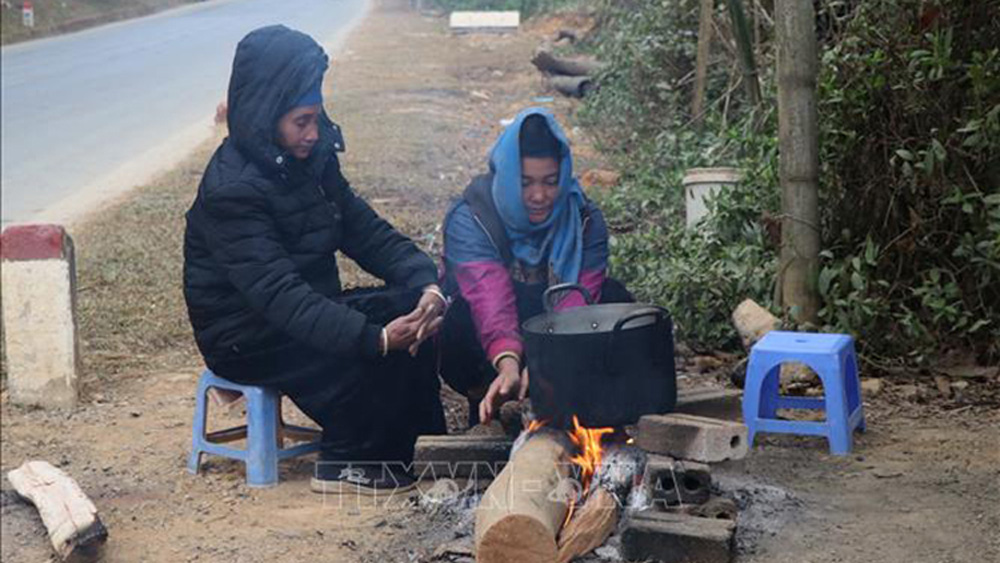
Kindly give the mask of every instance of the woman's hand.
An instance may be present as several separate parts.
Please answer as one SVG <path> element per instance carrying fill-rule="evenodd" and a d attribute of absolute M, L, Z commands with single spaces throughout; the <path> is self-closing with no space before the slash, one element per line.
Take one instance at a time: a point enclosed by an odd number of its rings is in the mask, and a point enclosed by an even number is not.
<path fill-rule="evenodd" d="M 398 317 L 385 326 L 385 335 L 387 342 L 383 343 L 386 347 L 386 351 L 408 350 L 416 340 L 421 325 L 420 321 L 422 317 L 419 307 L 406 315 Z"/>
<path fill-rule="evenodd" d="M 479 417 L 482 424 L 489 424 L 502 405 L 515 397 L 522 399 L 526 396 L 528 389 L 528 369 L 519 370 L 519 364 L 516 359 L 508 357 L 501 360 L 498 367 L 499 371 L 498 376 L 494 379 L 479 406 Z"/>
<path fill-rule="evenodd" d="M 415 356 L 421 344 L 428 338 L 432 337 L 440 327 L 443 322 L 443 317 L 447 304 L 443 294 L 437 285 L 433 284 L 424 288 L 422 296 L 412 314 L 417 314 L 417 331 L 414 340 L 408 348 L 411 355 Z"/>

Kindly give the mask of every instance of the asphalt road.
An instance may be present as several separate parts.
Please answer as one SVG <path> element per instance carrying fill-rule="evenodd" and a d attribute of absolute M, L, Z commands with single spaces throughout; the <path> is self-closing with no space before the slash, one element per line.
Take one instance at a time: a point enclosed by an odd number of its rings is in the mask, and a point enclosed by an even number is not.
<path fill-rule="evenodd" d="M 0 50 L 0 184 L 3 224 L 39 219 L 46 209 L 112 174 L 144 151 L 170 150 L 163 143 L 213 115 L 217 104 L 224 99 L 235 45 L 246 33 L 260 26 L 281 23 L 308 33 L 325 45 L 334 45 L 365 11 L 366 0 L 215 0 L 143 18 L 63 36 L 10 46 Z"/>

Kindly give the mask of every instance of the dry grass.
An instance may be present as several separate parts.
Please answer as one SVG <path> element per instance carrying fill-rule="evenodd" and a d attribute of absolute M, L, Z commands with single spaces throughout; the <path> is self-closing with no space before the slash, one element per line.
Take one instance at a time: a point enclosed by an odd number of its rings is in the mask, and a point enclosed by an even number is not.
<path fill-rule="evenodd" d="M 204 144 L 179 167 L 132 193 L 121 202 L 92 216 L 75 236 L 77 253 L 79 326 L 84 364 L 84 381 L 89 382 L 123 374 L 195 363 L 199 361 L 187 319 L 182 292 L 182 283 L 184 215 L 192 200 L 205 165 L 219 139 L 215 138 Z"/>

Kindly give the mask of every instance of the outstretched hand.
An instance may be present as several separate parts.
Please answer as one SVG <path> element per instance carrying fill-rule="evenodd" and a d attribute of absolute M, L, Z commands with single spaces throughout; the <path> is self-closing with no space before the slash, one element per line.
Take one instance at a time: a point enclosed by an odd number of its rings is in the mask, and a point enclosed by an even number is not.
<path fill-rule="evenodd" d="M 500 371 L 491 384 L 485 396 L 479 404 L 479 417 L 482 424 L 489 424 L 504 403 L 515 398 L 524 399 L 527 395 L 529 384 L 529 376 L 527 367 L 519 372 L 517 362 L 509 359 L 501 360 Z"/>

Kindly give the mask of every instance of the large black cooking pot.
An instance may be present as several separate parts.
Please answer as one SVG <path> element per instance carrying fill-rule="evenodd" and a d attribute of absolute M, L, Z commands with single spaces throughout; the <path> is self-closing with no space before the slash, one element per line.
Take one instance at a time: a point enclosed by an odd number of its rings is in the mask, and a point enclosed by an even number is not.
<path fill-rule="evenodd" d="M 666 310 L 656 306 L 640 304 L 594 304 L 586 289 L 576 284 L 561 284 L 548 289 L 543 297 L 546 313 L 528 319 L 522 326 L 529 372 L 530 395 L 536 416 L 555 426 L 568 427 L 574 414 L 585 427 L 604 427 L 631 424 L 644 414 L 666 412 L 673 409 L 676 401 L 676 382 L 673 351 L 672 322 Z M 581 292 L 588 305 L 557 312 L 553 310 L 552 299 L 554 294 L 572 289 Z"/>

